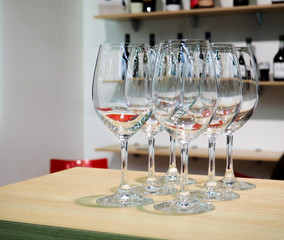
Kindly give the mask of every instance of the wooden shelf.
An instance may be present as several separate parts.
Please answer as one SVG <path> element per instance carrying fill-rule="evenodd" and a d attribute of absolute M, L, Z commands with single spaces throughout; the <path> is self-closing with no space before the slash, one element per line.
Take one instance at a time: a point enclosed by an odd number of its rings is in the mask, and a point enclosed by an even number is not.
<path fill-rule="evenodd" d="M 258 5 L 241 6 L 224 8 L 220 7 L 209 8 L 197 9 L 183 10 L 167 12 L 165 11 L 160 11 L 148 13 L 142 13 L 134 14 L 130 13 L 126 14 L 101 15 L 93 17 L 97 19 L 114 20 L 132 20 L 130 19 L 139 20 L 155 19 L 170 18 L 175 18 L 193 16 L 223 15 L 238 14 L 249 13 L 255 13 L 260 12 L 264 13 L 269 12 L 284 11 L 284 3 L 282 4 Z"/>
<path fill-rule="evenodd" d="M 261 86 L 284 86 L 284 81 L 277 81 L 279 82 L 275 81 L 260 81 L 259 84 Z"/>
<path fill-rule="evenodd" d="M 273 162 L 277 162 L 282 156 L 284 152 L 278 151 L 274 151 L 252 150 L 240 150 L 234 149 L 234 160 L 260 161 Z M 208 148 L 198 148 L 194 147 L 189 149 L 189 156 L 192 158 L 208 158 Z M 148 155 L 148 149 L 146 145 L 128 145 L 128 153 L 131 154 L 144 155 Z M 95 151 L 113 152 L 120 153 L 120 145 L 111 145 L 103 147 L 99 148 L 96 148 Z M 169 156 L 169 147 L 163 146 L 156 146 L 155 151 L 155 156 Z M 216 159 L 226 159 L 226 149 L 216 149 Z M 176 150 L 176 156 L 180 156 L 180 151 L 178 147 Z"/>

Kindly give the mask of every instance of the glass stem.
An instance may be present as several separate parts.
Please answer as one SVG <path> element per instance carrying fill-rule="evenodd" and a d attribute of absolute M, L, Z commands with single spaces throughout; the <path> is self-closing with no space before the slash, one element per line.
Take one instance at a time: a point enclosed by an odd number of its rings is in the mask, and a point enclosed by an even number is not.
<path fill-rule="evenodd" d="M 128 183 L 127 169 L 128 167 L 128 138 L 122 138 L 120 139 L 121 149 L 121 181 L 120 188 L 126 190 L 130 188 L 129 184 Z"/>
<path fill-rule="evenodd" d="M 235 177 L 233 167 L 233 134 L 231 133 L 227 133 L 226 138 L 227 142 L 226 143 L 226 167 L 225 176 L 223 180 L 223 182 L 228 183 L 232 183 L 235 179 Z"/>
<path fill-rule="evenodd" d="M 209 150 L 209 157 L 208 174 L 208 180 L 206 184 L 206 187 L 215 187 L 217 186 L 217 182 L 215 178 L 215 153 L 216 141 L 216 137 L 212 137 L 212 136 L 208 138 Z"/>
<path fill-rule="evenodd" d="M 188 193 L 186 189 L 187 178 L 188 168 L 188 154 L 189 144 L 187 143 L 180 143 L 181 153 L 181 173 L 180 190 L 180 194 L 183 195 L 188 195 Z"/>
<path fill-rule="evenodd" d="M 154 136 L 151 134 L 149 134 L 148 137 L 148 146 L 149 150 L 148 163 L 148 176 L 147 181 L 154 181 L 156 179 L 155 176 L 155 136 Z"/>
<path fill-rule="evenodd" d="M 170 138 L 170 160 L 169 164 L 170 168 L 176 168 L 176 161 L 175 146 L 175 140 L 171 135 Z"/>

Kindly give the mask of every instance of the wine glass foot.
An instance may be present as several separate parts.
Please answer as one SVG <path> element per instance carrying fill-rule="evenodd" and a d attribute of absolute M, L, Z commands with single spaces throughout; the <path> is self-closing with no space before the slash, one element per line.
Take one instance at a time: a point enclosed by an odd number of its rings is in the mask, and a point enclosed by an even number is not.
<path fill-rule="evenodd" d="M 169 195 L 177 193 L 178 190 L 175 188 L 170 187 L 165 185 L 155 184 L 144 184 L 133 188 L 134 191 L 138 194 L 156 195 Z"/>
<path fill-rule="evenodd" d="M 154 204 L 154 209 L 164 212 L 168 213 L 181 214 L 197 214 L 211 211 L 215 209 L 214 205 L 210 204 L 212 203 L 207 203 L 201 202 L 194 198 L 190 197 L 184 197 L 178 196 L 174 199 L 169 201 Z"/>
<path fill-rule="evenodd" d="M 219 188 L 212 188 L 214 189 L 207 188 L 203 188 L 203 189 L 193 192 L 192 194 L 196 197 L 201 200 L 208 201 L 228 201 L 236 199 L 237 199 L 241 196 L 237 193 L 229 191 Z"/>
<path fill-rule="evenodd" d="M 101 205 L 109 207 L 139 207 L 154 203 L 154 200 L 140 195 L 135 192 L 131 189 L 123 189 L 119 188 L 117 192 L 111 195 L 103 197 L 96 199 L 96 202 Z"/>
<path fill-rule="evenodd" d="M 246 182 L 237 180 L 231 181 L 233 182 L 227 182 L 229 183 L 222 181 L 224 180 L 220 180 L 219 182 L 218 180 L 218 185 L 221 189 L 230 190 L 249 190 L 257 187 L 255 185 L 251 183 Z"/>

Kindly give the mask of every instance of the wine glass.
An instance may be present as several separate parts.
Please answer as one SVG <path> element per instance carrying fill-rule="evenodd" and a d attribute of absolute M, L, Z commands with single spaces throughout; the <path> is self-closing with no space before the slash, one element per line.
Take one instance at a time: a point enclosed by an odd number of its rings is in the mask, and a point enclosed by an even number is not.
<path fill-rule="evenodd" d="M 188 214 L 192 214 L 210 211 L 215 208 L 212 204 L 199 201 L 191 195 L 187 188 L 188 151 L 190 142 L 198 137 L 208 126 L 215 110 L 217 99 L 217 85 L 214 64 L 211 50 L 209 42 L 205 40 L 184 40 L 172 40 L 160 42 L 156 59 L 154 75 L 153 93 L 154 97 L 155 115 L 159 121 L 164 125 L 167 132 L 179 142 L 181 149 L 181 173 L 180 190 L 176 197 L 172 200 L 155 204 L 154 208 L 158 210 L 171 213 Z M 184 61 L 181 61 L 183 55 Z"/>
<path fill-rule="evenodd" d="M 215 177 L 215 150 L 216 140 L 219 135 L 222 134 L 231 123 L 239 112 L 242 101 L 242 81 L 238 64 L 234 45 L 230 44 L 223 44 L 212 44 L 212 52 L 213 50 L 217 75 L 218 91 L 218 104 L 212 120 L 209 126 L 204 133 L 207 135 L 209 147 L 209 156 L 208 179 L 201 190 L 194 193 L 200 199 L 208 201 L 222 201 L 231 200 L 239 198 L 239 194 L 219 188 L 218 183 Z"/>
<path fill-rule="evenodd" d="M 152 114 L 145 123 L 141 129 L 145 132 L 148 138 L 148 175 L 145 183 L 133 189 L 137 192 L 141 194 L 164 195 L 173 194 L 177 192 L 176 188 L 169 187 L 159 181 L 155 174 L 155 143 L 156 135 L 164 129 L 163 125 L 159 123 L 154 114 Z M 148 69 L 149 69 L 148 73 L 149 79 L 149 87 L 152 88 L 152 81 L 156 51 L 156 47 L 151 47 L 149 53 L 149 65 Z"/>
<path fill-rule="evenodd" d="M 135 193 L 128 183 L 127 175 L 128 155 L 128 139 L 138 131 L 144 124 L 152 113 L 151 105 L 150 90 L 148 83 L 147 73 L 148 63 L 148 46 L 145 44 L 113 44 L 108 43 L 100 45 L 93 80 L 93 102 L 95 110 L 99 117 L 108 128 L 119 138 L 121 146 L 121 182 L 119 188 L 114 194 L 96 199 L 96 202 L 104 206 L 117 207 L 123 207 L 142 206 L 153 203 L 153 200 Z"/>
<path fill-rule="evenodd" d="M 251 189 L 256 187 L 254 184 L 242 181 L 240 181 L 235 178 L 233 166 L 233 133 L 239 129 L 249 120 L 253 113 L 257 105 L 258 101 L 258 77 L 255 64 L 252 53 L 250 52 L 249 48 L 245 47 L 236 47 L 236 51 L 239 59 L 240 68 L 242 73 L 243 83 L 243 101 L 241 109 L 239 113 L 231 125 L 228 126 L 225 132 L 227 141 L 226 148 L 227 155 L 226 158 L 226 170 L 225 175 L 223 179 L 219 181 L 219 187 L 230 190 L 246 190 Z"/>

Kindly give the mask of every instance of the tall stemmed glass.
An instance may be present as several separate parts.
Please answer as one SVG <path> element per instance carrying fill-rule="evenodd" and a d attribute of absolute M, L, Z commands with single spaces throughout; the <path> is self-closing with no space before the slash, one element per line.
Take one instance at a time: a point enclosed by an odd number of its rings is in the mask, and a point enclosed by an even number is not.
<path fill-rule="evenodd" d="M 161 211 L 173 213 L 188 214 L 199 213 L 214 210 L 213 204 L 200 202 L 194 198 L 187 189 L 188 150 L 190 142 L 198 137 L 208 126 L 215 110 L 217 99 L 217 85 L 214 65 L 210 45 L 208 41 L 204 40 L 187 40 L 172 40 L 160 42 L 157 55 L 154 76 L 153 92 L 155 101 L 155 114 L 160 123 L 162 123 L 169 134 L 179 141 L 181 149 L 181 172 L 180 191 L 173 200 L 155 204 L 154 208 Z M 185 57 L 185 62 L 181 64 L 180 57 L 182 53 Z"/>
<path fill-rule="evenodd" d="M 164 195 L 173 194 L 177 192 L 176 188 L 169 187 L 161 183 L 155 174 L 155 143 L 156 135 L 164 129 L 163 125 L 159 123 L 154 114 L 152 114 L 145 123 L 142 128 L 142 129 L 146 134 L 148 138 L 148 147 L 149 151 L 148 156 L 148 175 L 145 183 L 137 187 L 135 187 L 135 191 L 141 194 Z M 149 65 L 148 69 L 149 69 L 148 73 L 149 81 L 149 88 L 152 88 L 152 82 L 154 66 L 156 54 L 156 48 L 151 46 L 149 53 Z"/>
<path fill-rule="evenodd" d="M 115 207 L 123 207 L 142 206 L 148 204 L 153 203 L 152 199 L 144 197 L 134 192 L 128 183 L 127 175 L 128 149 L 128 139 L 142 127 L 152 112 L 151 106 L 150 93 L 148 82 L 148 78 L 146 77 L 148 64 L 148 53 L 147 45 L 143 44 L 132 44 L 128 45 L 122 44 L 113 44 L 107 43 L 100 46 L 96 63 L 93 81 L 93 101 L 96 113 L 106 126 L 119 138 L 121 146 L 121 183 L 115 194 L 99 198 L 95 201 L 101 205 Z"/>
<path fill-rule="evenodd" d="M 250 189 L 255 188 L 254 184 L 242 181 L 240 181 L 235 178 L 233 166 L 233 133 L 242 127 L 250 118 L 253 114 L 258 102 L 258 77 L 254 60 L 252 54 L 247 47 L 236 47 L 236 50 L 239 60 L 241 55 L 244 65 L 239 67 L 242 67 L 243 89 L 243 101 L 241 109 L 238 115 L 233 122 L 225 131 L 227 140 L 226 149 L 227 153 L 226 162 L 226 170 L 224 178 L 219 182 L 219 186 L 225 189 L 232 190 L 246 190 Z"/>
<path fill-rule="evenodd" d="M 200 190 L 194 193 L 198 198 L 209 201 L 222 201 L 231 200 L 239 198 L 239 194 L 229 191 L 225 191 L 218 187 L 218 183 L 215 177 L 215 150 L 216 140 L 219 135 L 223 133 L 239 112 L 242 101 L 242 82 L 237 60 L 234 44 L 213 44 L 212 47 L 214 54 L 217 75 L 218 89 L 218 102 L 216 111 L 210 124 L 204 133 L 207 135 L 209 147 L 209 156 L 208 179 L 203 188 Z"/>
<path fill-rule="evenodd" d="M 170 134 L 170 148 L 169 165 L 168 169 L 164 176 L 160 177 L 159 181 L 163 184 L 170 185 L 179 185 L 180 183 L 180 174 L 177 168 L 176 161 L 176 140 Z M 178 56 L 179 66 L 180 74 L 186 61 L 186 56 L 184 52 L 180 51 Z M 196 180 L 192 178 L 188 177 L 187 180 L 187 184 L 192 184 L 196 183 Z M 173 51 L 175 47 L 179 50 L 180 50 L 180 46 L 181 45 L 177 44 L 176 45 L 172 45 Z M 183 42 L 183 38 L 179 41 Z"/>

